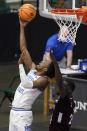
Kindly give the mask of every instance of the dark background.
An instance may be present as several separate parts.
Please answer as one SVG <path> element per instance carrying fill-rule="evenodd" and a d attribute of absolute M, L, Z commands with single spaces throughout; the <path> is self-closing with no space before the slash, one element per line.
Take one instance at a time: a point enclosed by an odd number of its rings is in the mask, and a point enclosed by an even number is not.
<path fill-rule="evenodd" d="M 19 56 L 20 53 L 19 48 L 19 27 L 18 14 L 16 13 L 9 13 L 5 14 L 1 14 L 0 17 L 0 62 L 13 61 L 17 60 Z M 27 25 L 26 30 L 26 37 L 28 44 L 28 48 L 34 61 L 39 62 L 42 58 L 44 51 L 46 42 L 49 36 L 50 36 L 58 31 L 58 26 L 54 21 L 54 20 L 49 19 L 41 17 L 42 16 L 37 15 L 37 17 L 31 22 Z M 78 30 L 76 40 L 77 45 L 74 48 L 74 59 L 83 58 L 87 58 L 87 25 L 85 25 L 81 24 L 79 29 Z"/>

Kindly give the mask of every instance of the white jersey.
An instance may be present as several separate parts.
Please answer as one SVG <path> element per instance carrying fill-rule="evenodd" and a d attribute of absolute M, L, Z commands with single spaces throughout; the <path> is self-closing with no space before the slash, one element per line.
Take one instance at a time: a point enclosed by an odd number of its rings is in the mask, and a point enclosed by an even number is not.
<path fill-rule="evenodd" d="M 41 91 L 39 89 L 30 87 L 29 88 L 25 88 L 22 84 L 22 82 L 21 82 L 17 89 L 15 93 L 13 102 L 12 103 L 12 107 L 18 108 L 22 108 L 28 110 L 32 108 L 32 105 L 36 99 L 41 93 Z M 36 74 L 36 70 L 31 70 L 26 76 L 29 81 L 33 81 L 38 79 L 39 78 L 41 77 L 37 75 Z"/>

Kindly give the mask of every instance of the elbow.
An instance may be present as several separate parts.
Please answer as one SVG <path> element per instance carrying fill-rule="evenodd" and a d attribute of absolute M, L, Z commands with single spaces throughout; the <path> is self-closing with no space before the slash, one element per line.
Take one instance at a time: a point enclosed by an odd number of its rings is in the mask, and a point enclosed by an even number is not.
<path fill-rule="evenodd" d="M 23 46 L 21 47 L 20 45 L 20 48 L 21 52 L 25 52 L 26 50 L 27 49 Z"/>

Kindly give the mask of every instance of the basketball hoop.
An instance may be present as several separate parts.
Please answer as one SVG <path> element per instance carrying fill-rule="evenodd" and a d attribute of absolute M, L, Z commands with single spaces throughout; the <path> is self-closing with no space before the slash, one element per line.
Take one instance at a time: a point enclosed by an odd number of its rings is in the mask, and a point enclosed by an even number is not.
<path fill-rule="evenodd" d="M 87 19 L 87 7 L 85 10 L 86 11 L 84 11 L 80 9 L 61 9 L 57 8 L 59 9 L 55 8 L 57 9 L 51 9 L 50 11 L 52 15 L 53 18 L 56 22 L 60 28 L 60 30 L 63 26 L 67 26 L 67 28 L 69 32 L 70 33 L 66 34 L 67 40 L 66 38 L 66 42 L 73 42 L 71 43 L 76 44 L 75 40 L 76 38 L 76 34 L 79 27 L 82 21 L 85 22 L 87 22 L 87 21 L 84 21 L 83 16 L 85 16 L 85 14 Z"/>

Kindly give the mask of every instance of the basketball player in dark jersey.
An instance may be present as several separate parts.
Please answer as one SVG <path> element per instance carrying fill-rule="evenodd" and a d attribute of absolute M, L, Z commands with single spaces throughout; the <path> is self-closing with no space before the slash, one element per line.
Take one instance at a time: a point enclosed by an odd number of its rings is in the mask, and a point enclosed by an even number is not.
<path fill-rule="evenodd" d="M 73 116 L 75 105 L 72 94 L 73 90 L 74 92 L 75 86 L 73 82 L 72 84 L 72 82 L 68 80 L 64 80 L 62 77 L 61 73 L 59 69 L 58 64 L 54 56 L 53 55 L 52 51 L 50 52 L 51 56 L 53 63 L 53 64 L 55 68 L 55 78 L 60 91 L 60 95 L 57 102 L 56 101 L 54 112 L 53 110 L 53 114 L 50 122 L 49 129 L 49 131 L 70 131 L 71 123 Z"/>

